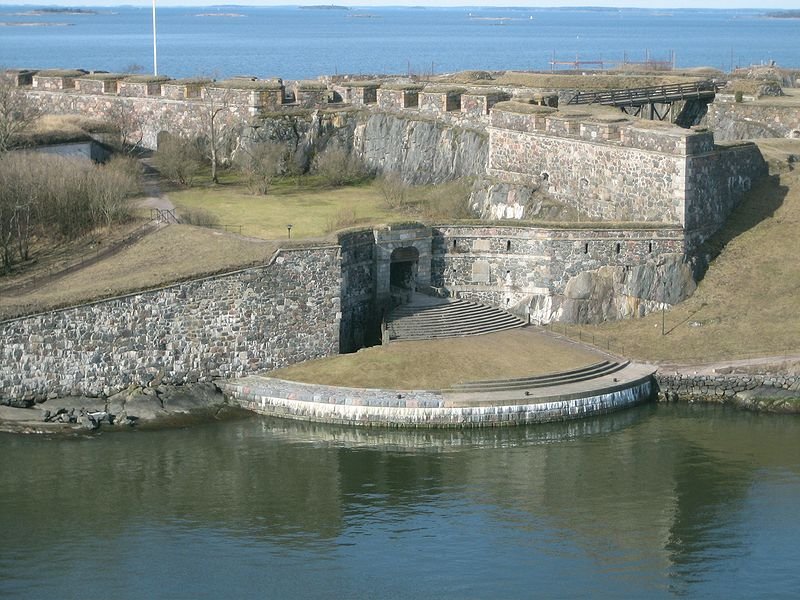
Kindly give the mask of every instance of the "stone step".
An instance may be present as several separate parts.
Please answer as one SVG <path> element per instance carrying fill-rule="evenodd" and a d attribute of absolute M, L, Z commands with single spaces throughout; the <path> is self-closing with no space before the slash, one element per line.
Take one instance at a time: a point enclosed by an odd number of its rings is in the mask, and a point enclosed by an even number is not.
<path fill-rule="evenodd" d="M 496 392 L 541 388 L 564 384 L 576 383 L 614 374 L 626 368 L 630 362 L 614 363 L 605 363 L 602 367 L 594 368 L 588 368 L 583 371 L 559 373 L 543 376 L 527 378 L 504 382 L 499 381 L 485 382 L 471 382 L 452 386 L 452 390 L 458 392 Z"/>
<path fill-rule="evenodd" d="M 483 334 L 524 326 L 524 322 L 513 315 L 497 308 L 480 303 L 458 300 L 454 300 L 431 303 L 429 299 L 422 304 L 413 303 L 401 306 L 391 312 L 387 321 L 389 338 L 394 340 L 413 339 L 418 340 Z"/>

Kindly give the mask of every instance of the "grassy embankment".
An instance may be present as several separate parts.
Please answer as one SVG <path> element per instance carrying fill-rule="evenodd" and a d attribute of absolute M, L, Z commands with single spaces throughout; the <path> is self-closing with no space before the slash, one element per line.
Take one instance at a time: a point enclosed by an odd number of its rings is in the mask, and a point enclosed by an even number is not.
<path fill-rule="evenodd" d="M 725 227 L 709 244 L 710 251 L 718 253 L 693 296 L 665 314 L 666 335 L 661 335 L 661 313 L 656 313 L 642 319 L 616 322 L 582 328 L 584 338 L 594 335 L 598 342 L 633 358 L 675 362 L 696 362 L 800 353 L 800 237 L 797 233 L 800 222 L 800 169 L 791 170 L 787 158 L 800 156 L 800 140 L 765 140 L 758 143 L 771 165 L 772 175 L 753 189 L 733 213 Z"/>

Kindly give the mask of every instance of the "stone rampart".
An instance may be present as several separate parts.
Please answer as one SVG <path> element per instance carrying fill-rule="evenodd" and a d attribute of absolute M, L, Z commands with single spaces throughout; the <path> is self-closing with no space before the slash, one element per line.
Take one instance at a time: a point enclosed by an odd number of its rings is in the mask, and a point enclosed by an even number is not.
<path fill-rule="evenodd" d="M 279 251 L 266 266 L 173 285 L 168 287 L 0 323 L 0 402 L 26 405 L 45 398 L 71 395 L 108 396 L 134 385 L 182 384 L 243 375 L 337 353 L 339 346 L 341 272 L 337 246 Z"/>
<path fill-rule="evenodd" d="M 734 142 L 716 146 L 714 152 L 691 156 L 686 160 L 685 183 L 685 199 L 683 205 L 683 223 L 688 248 L 694 248 L 720 229 L 733 209 L 756 182 L 768 175 L 768 166 L 757 146 L 748 142 Z"/>
<path fill-rule="evenodd" d="M 208 117 L 211 104 L 199 99 L 183 100 L 172 100 L 161 96 L 159 87 L 159 96 L 148 96 L 141 90 L 130 96 L 124 95 L 122 89 L 119 96 L 109 95 L 70 93 L 32 90 L 28 92 L 45 111 L 57 114 L 81 114 L 104 118 L 127 129 L 126 136 L 129 140 L 141 140 L 141 146 L 150 149 L 157 149 L 159 132 L 165 131 L 190 137 L 208 135 Z M 241 136 L 253 110 L 249 105 L 226 103 L 216 118 L 218 130 L 230 139 Z M 134 84 L 138 86 L 146 86 L 151 84 Z"/>
<path fill-rule="evenodd" d="M 754 182 L 767 174 L 766 164 L 755 145 L 744 143 L 729 147 L 714 146 L 712 133 L 702 129 L 687 130 L 650 122 L 593 120 L 580 114 L 562 115 L 543 108 L 521 113 L 496 107 L 492 112 L 492 125 L 489 129 L 488 176 L 519 185 L 536 185 L 556 200 L 591 218 L 606 221 L 658 222 L 683 226 L 692 245 L 697 245 L 720 228 L 732 209 Z"/>
<path fill-rule="evenodd" d="M 560 320 L 583 322 L 642 315 L 667 303 L 674 304 L 692 292 L 691 271 L 683 262 L 685 246 L 680 228 L 626 229 L 559 229 L 530 227 L 454 226 L 437 226 L 434 230 L 431 285 L 452 296 L 475 300 L 501 307 L 533 322 L 544 323 Z M 669 296 L 664 296 L 664 280 L 669 280 Z"/>
<path fill-rule="evenodd" d="M 778 100 L 771 102 L 763 100 L 756 102 L 726 102 L 719 99 L 709 105 L 706 119 L 709 128 L 714 131 L 715 138 L 719 141 L 723 141 L 771 137 L 800 138 L 800 105 L 794 105 Z"/>
<path fill-rule="evenodd" d="M 340 352 L 351 352 L 363 347 L 373 345 L 380 340 L 380 314 L 376 313 L 375 290 L 375 240 L 372 230 L 362 230 L 343 234 L 338 237 L 341 248 L 341 301 Z"/>

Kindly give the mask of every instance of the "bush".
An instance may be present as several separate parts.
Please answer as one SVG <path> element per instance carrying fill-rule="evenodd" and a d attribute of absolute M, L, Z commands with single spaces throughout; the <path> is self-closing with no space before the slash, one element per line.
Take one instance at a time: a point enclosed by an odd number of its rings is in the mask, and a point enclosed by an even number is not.
<path fill-rule="evenodd" d="M 219 220 L 217 216 L 207 210 L 200 208 L 181 208 L 179 213 L 181 222 L 185 224 L 211 228 L 219 226 Z"/>
<path fill-rule="evenodd" d="M 34 153 L 13 152 L 0 155 L 0 260 L 7 271 L 16 260 L 29 259 L 30 241 L 35 235 L 51 238 L 55 235 L 73 239 L 100 226 L 108 226 L 130 220 L 132 213 L 126 199 L 138 192 L 138 181 L 129 164 L 113 160 L 107 165 L 96 165 L 84 160 Z"/>
<path fill-rule="evenodd" d="M 419 206 L 424 217 L 430 219 L 463 219 L 472 217 L 469 205 L 469 201 L 471 186 L 469 181 L 465 179 L 459 179 L 430 187 L 421 199 Z"/>
<path fill-rule="evenodd" d="M 355 208 L 343 208 L 335 215 L 329 218 L 326 223 L 326 232 L 332 232 L 351 227 L 357 224 L 358 220 Z"/>
<path fill-rule="evenodd" d="M 377 182 L 377 186 L 386 207 L 390 209 L 402 209 L 407 207 L 409 200 L 409 188 L 397 174 L 389 173 L 379 178 Z"/>
<path fill-rule="evenodd" d="M 236 165 L 244 177 L 248 188 L 252 194 L 261 195 L 266 195 L 274 179 L 284 171 L 288 156 L 287 149 L 281 144 L 270 142 L 259 142 L 247 148 L 242 148 L 236 159 Z"/>
<path fill-rule="evenodd" d="M 201 170 L 203 161 L 201 148 L 196 140 L 190 140 L 177 136 L 167 134 L 159 137 L 158 148 L 154 156 L 154 164 L 161 174 L 170 181 L 185 186 L 191 186 L 195 178 Z"/>
<path fill-rule="evenodd" d="M 315 157 L 312 166 L 312 172 L 320 177 L 325 184 L 335 187 L 354 184 L 362 182 L 369 178 L 371 174 L 364 162 L 357 156 L 340 147 L 330 147 Z"/>

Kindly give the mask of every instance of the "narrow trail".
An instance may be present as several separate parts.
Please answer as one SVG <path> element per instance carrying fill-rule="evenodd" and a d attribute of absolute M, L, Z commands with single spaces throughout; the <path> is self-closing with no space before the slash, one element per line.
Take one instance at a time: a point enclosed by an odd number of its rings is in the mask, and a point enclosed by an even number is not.
<path fill-rule="evenodd" d="M 143 168 L 142 186 L 145 196 L 138 203 L 138 207 L 165 210 L 174 210 L 175 208 L 168 195 L 163 192 L 161 184 L 163 180 L 158 170 L 154 167 L 152 157 L 147 157 L 140 159 Z"/>

